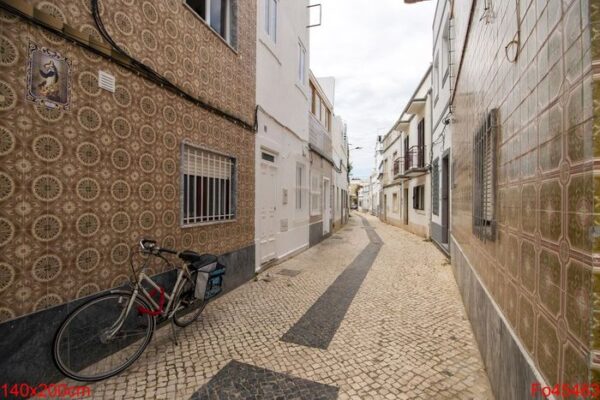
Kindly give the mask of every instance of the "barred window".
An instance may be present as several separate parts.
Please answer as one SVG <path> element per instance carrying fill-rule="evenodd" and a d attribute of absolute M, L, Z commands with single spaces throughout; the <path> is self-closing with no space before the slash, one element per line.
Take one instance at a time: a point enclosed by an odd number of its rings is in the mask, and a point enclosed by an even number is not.
<path fill-rule="evenodd" d="M 320 175 L 311 175 L 311 194 L 310 215 L 321 215 L 321 200 L 322 202 L 321 190 Z"/>
<path fill-rule="evenodd" d="M 437 157 L 432 164 L 432 213 L 435 215 L 439 215 L 439 192 L 440 194 L 439 187 L 439 160 Z"/>
<path fill-rule="evenodd" d="M 498 116 L 498 109 L 493 109 L 486 116 L 480 127 L 475 133 L 473 151 L 473 233 L 481 240 L 494 240 L 496 231 L 495 209 L 496 201 L 496 144 Z"/>
<path fill-rule="evenodd" d="M 296 210 L 302 210 L 303 206 L 303 202 L 302 200 L 303 196 L 304 182 L 304 165 L 297 162 L 296 167 Z"/>
<path fill-rule="evenodd" d="M 235 218 L 235 159 L 230 157 L 215 153 L 186 144 L 184 144 L 182 155 L 182 185 L 183 189 L 182 210 L 182 219 L 183 225 L 231 220 Z"/>

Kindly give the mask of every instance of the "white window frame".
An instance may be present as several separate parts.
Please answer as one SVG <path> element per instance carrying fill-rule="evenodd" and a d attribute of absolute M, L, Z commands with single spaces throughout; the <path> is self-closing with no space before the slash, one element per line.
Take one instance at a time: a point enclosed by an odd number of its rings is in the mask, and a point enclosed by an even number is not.
<path fill-rule="evenodd" d="M 298 80 L 302 85 L 306 85 L 306 49 L 304 45 L 299 40 L 298 45 Z"/>
<path fill-rule="evenodd" d="M 200 147 L 186 141 L 181 144 L 181 226 L 185 227 L 217 223 L 229 222 L 236 219 L 236 159 L 231 156 Z M 188 194 L 192 186 L 196 188 L 200 186 L 201 199 L 196 198 L 198 191 L 194 189 L 194 194 Z M 218 178 L 219 175 L 227 176 L 227 178 Z M 206 192 L 206 196 L 202 195 Z"/>
<path fill-rule="evenodd" d="M 212 27 L 211 22 L 211 0 L 204 0 L 205 4 L 205 16 L 198 14 L 191 6 L 187 4 L 187 0 L 182 0 L 185 6 L 193 13 L 197 16 L 209 26 L 211 30 L 217 34 L 222 38 L 229 44 L 231 45 L 231 34 L 232 2 L 236 0 L 226 0 L 226 7 L 225 26 L 224 33 L 225 31 L 225 36 Z"/>
<path fill-rule="evenodd" d="M 271 38 L 275 44 L 277 40 L 277 32 L 278 8 L 278 0 L 264 0 L 264 14 L 265 22 L 264 26 L 266 34 Z"/>

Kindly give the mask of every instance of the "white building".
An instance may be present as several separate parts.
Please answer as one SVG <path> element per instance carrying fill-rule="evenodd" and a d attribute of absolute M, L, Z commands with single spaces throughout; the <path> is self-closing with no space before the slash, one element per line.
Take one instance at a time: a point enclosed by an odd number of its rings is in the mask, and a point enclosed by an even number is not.
<path fill-rule="evenodd" d="M 433 28 L 434 47 L 433 52 L 432 89 L 433 104 L 432 109 L 432 127 L 431 170 L 432 194 L 431 237 L 439 246 L 449 253 L 448 241 L 451 218 L 451 187 L 450 182 L 452 162 L 451 144 L 452 140 L 451 125 L 451 110 L 450 101 L 451 97 L 452 65 L 450 46 L 451 42 L 451 21 L 450 16 L 451 0 L 438 0 Z"/>
<path fill-rule="evenodd" d="M 337 116 L 333 116 L 332 129 L 332 158 L 334 163 L 334 167 L 332 172 L 333 206 L 333 222 L 334 230 L 338 229 L 347 222 L 349 214 L 348 189 L 349 189 L 348 164 L 348 153 L 347 128 L 341 117 Z"/>
<path fill-rule="evenodd" d="M 308 247 L 309 231 L 309 199 L 308 195 L 310 160 L 308 146 L 309 138 L 308 117 L 310 108 L 309 67 L 308 0 L 283 1 L 271 0 L 259 0 L 257 17 L 256 92 L 258 130 L 256 140 L 256 205 L 255 210 L 256 232 L 257 270 L 267 263 L 283 259 Z"/>
<path fill-rule="evenodd" d="M 400 117 L 382 142 L 383 156 L 380 180 L 382 187 L 380 219 L 387 222 L 393 223 L 423 237 L 429 237 L 430 231 L 431 195 L 430 163 L 431 135 L 431 66 L 419 84 Z"/>

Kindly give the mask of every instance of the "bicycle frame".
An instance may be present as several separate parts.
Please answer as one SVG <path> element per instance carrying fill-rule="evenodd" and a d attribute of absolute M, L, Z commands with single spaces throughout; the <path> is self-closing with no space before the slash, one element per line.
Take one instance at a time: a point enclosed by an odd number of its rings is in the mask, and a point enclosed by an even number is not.
<path fill-rule="evenodd" d="M 140 294 L 154 309 L 160 309 L 160 305 L 156 303 L 147 290 L 143 287 L 142 283 L 146 282 L 155 289 L 160 291 L 161 287 L 156 283 L 144 272 L 145 265 L 140 272 L 131 297 L 127 306 L 113 325 L 108 331 L 108 338 L 112 338 L 121 328 L 127 316 L 131 310 L 136 299 Z M 185 281 L 184 275 L 190 276 L 187 266 L 183 265 L 183 267 L 178 269 L 176 282 L 170 294 L 166 292 L 163 294 L 168 301 L 166 306 L 161 311 L 159 315 L 166 319 L 171 319 L 177 310 L 175 302 L 179 297 Z"/>

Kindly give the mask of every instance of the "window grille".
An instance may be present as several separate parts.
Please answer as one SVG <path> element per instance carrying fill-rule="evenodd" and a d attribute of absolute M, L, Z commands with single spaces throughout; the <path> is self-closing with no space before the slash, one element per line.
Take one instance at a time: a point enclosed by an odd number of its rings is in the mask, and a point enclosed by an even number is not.
<path fill-rule="evenodd" d="M 439 184 L 439 160 L 437 157 L 432 164 L 432 213 L 435 215 L 439 215 L 439 195 L 440 191 Z"/>
<path fill-rule="evenodd" d="M 235 159 L 195 147 L 184 143 L 182 155 L 182 184 L 183 188 L 182 211 L 182 221 L 184 226 L 193 224 L 231 220 L 235 218 Z"/>
<path fill-rule="evenodd" d="M 480 127 L 475 133 L 473 151 L 473 233 L 481 240 L 495 240 L 496 230 L 496 208 L 496 144 L 498 117 L 498 109 L 493 109 L 486 116 Z"/>
<path fill-rule="evenodd" d="M 302 210 L 303 206 L 302 195 L 304 182 L 303 184 L 304 168 L 305 167 L 301 164 L 297 164 L 296 167 L 296 209 L 298 210 Z"/>
<path fill-rule="evenodd" d="M 321 215 L 321 190 L 320 175 L 311 175 L 311 202 L 310 206 L 311 212 L 310 214 L 314 216 L 317 215 Z"/>

